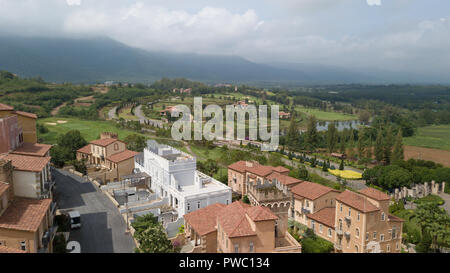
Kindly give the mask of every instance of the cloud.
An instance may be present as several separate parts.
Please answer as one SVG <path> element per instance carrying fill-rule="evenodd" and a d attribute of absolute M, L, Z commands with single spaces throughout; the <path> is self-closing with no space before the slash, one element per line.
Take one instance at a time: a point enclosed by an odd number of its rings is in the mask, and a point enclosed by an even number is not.
<path fill-rule="evenodd" d="M 80 6 L 81 4 L 81 0 L 66 0 L 67 4 L 70 6 Z"/>
<path fill-rule="evenodd" d="M 371 6 L 381 6 L 382 2 L 381 4 L 381 0 L 366 0 L 368 5 Z"/>

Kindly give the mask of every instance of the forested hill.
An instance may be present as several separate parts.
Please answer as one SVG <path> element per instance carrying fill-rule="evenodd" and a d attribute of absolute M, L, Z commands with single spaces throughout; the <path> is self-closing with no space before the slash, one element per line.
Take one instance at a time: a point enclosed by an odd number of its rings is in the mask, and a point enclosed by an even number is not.
<path fill-rule="evenodd" d="M 303 81 L 308 79 L 302 72 L 253 63 L 242 58 L 234 56 L 222 56 L 187 54 L 163 53 L 150 52 L 130 47 L 110 39 L 105 38 L 87 39 L 39 38 L 6 37 L 0 37 L 0 70 L 6 70 L 27 77 L 33 77 L 40 76 L 47 81 L 56 82 L 74 82 L 95 83 L 109 80 L 131 82 L 150 82 L 165 77 L 175 78 L 180 77 L 198 80 L 216 82 L 227 81 L 231 82 L 292 81 Z"/>

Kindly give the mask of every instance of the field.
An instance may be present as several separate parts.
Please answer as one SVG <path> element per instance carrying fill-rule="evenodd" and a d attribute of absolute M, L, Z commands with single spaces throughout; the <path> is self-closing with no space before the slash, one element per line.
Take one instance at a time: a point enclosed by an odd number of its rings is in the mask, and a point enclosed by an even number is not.
<path fill-rule="evenodd" d="M 450 151 L 450 125 L 439 125 L 437 126 L 428 126 L 419 128 L 417 133 L 415 136 L 406 138 L 404 140 L 405 145 L 421 147 L 428 148 L 432 148 Z"/>
<path fill-rule="evenodd" d="M 127 107 L 125 108 L 121 108 L 123 109 L 119 110 L 119 118 L 122 118 L 126 120 L 138 120 L 138 118 L 134 115 L 131 112 L 131 107 Z"/>
<path fill-rule="evenodd" d="M 404 146 L 405 156 L 405 160 L 412 158 L 416 159 L 420 159 L 434 161 L 434 162 L 439 163 L 445 166 L 450 166 L 450 151 L 434 149 L 420 147 L 410 146 Z"/>
<path fill-rule="evenodd" d="M 308 115 L 314 115 L 318 120 L 331 121 L 339 121 L 354 120 L 358 119 L 358 116 L 334 112 L 326 112 L 318 109 L 312 108 L 306 108 L 302 106 L 296 106 L 295 109 L 300 112 L 304 113 Z"/>
<path fill-rule="evenodd" d="M 329 172 L 334 175 L 336 176 L 340 176 L 341 178 L 355 180 L 360 179 L 362 178 L 362 174 L 351 170 L 333 170 L 329 169 Z"/>
<path fill-rule="evenodd" d="M 99 138 L 101 132 L 113 132 L 118 133 L 119 138 L 122 139 L 131 134 L 135 134 L 135 132 L 128 130 L 121 129 L 117 128 L 113 122 L 107 121 L 92 121 L 82 120 L 74 118 L 61 118 L 54 117 L 50 118 L 39 119 L 37 123 L 45 125 L 48 128 L 49 132 L 45 134 L 39 134 L 39 138 L 42 139 L 42 143 L 54 144 L 57 142 L 57 138 L 58 134 L 62 134 L 67 132 L 71 130 L 79 130 L 84 138 L 88 141 L 91 141 Z M 58 121 L 66 121 L 66 123 L 58 123 Z"/>

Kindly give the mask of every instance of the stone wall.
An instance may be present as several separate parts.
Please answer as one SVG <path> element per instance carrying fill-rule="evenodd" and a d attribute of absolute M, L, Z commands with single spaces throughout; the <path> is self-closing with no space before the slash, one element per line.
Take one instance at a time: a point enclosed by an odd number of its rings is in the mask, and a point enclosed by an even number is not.
<path fill-rule="evenodd" d="M 410 188 L 405 187 L 399 188 L 394 189 L 394 192 L 389 195 L 397 201 L 401 199 L 409 197 L 416 198 L 421 198 L 427 196 L 431 194 L 438 194 L 444 192 L 445 188 L 445 182 L 440 183 L 436 183 L 434 180 L 430 182 L 432 183 L 425 182 L 424 184 L 416 184 L 414 185 Z"/>

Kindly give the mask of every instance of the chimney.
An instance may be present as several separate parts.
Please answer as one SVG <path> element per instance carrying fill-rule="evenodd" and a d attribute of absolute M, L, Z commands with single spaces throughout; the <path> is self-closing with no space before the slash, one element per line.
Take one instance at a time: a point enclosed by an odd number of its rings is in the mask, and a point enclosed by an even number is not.
<path fill-rule="evenodd" d="M 102 132 L 100 136 L 100 139 L 110 139 L 108 138 L 118 139 L 118 135 L 117 133 L 109 132 Z"/>

